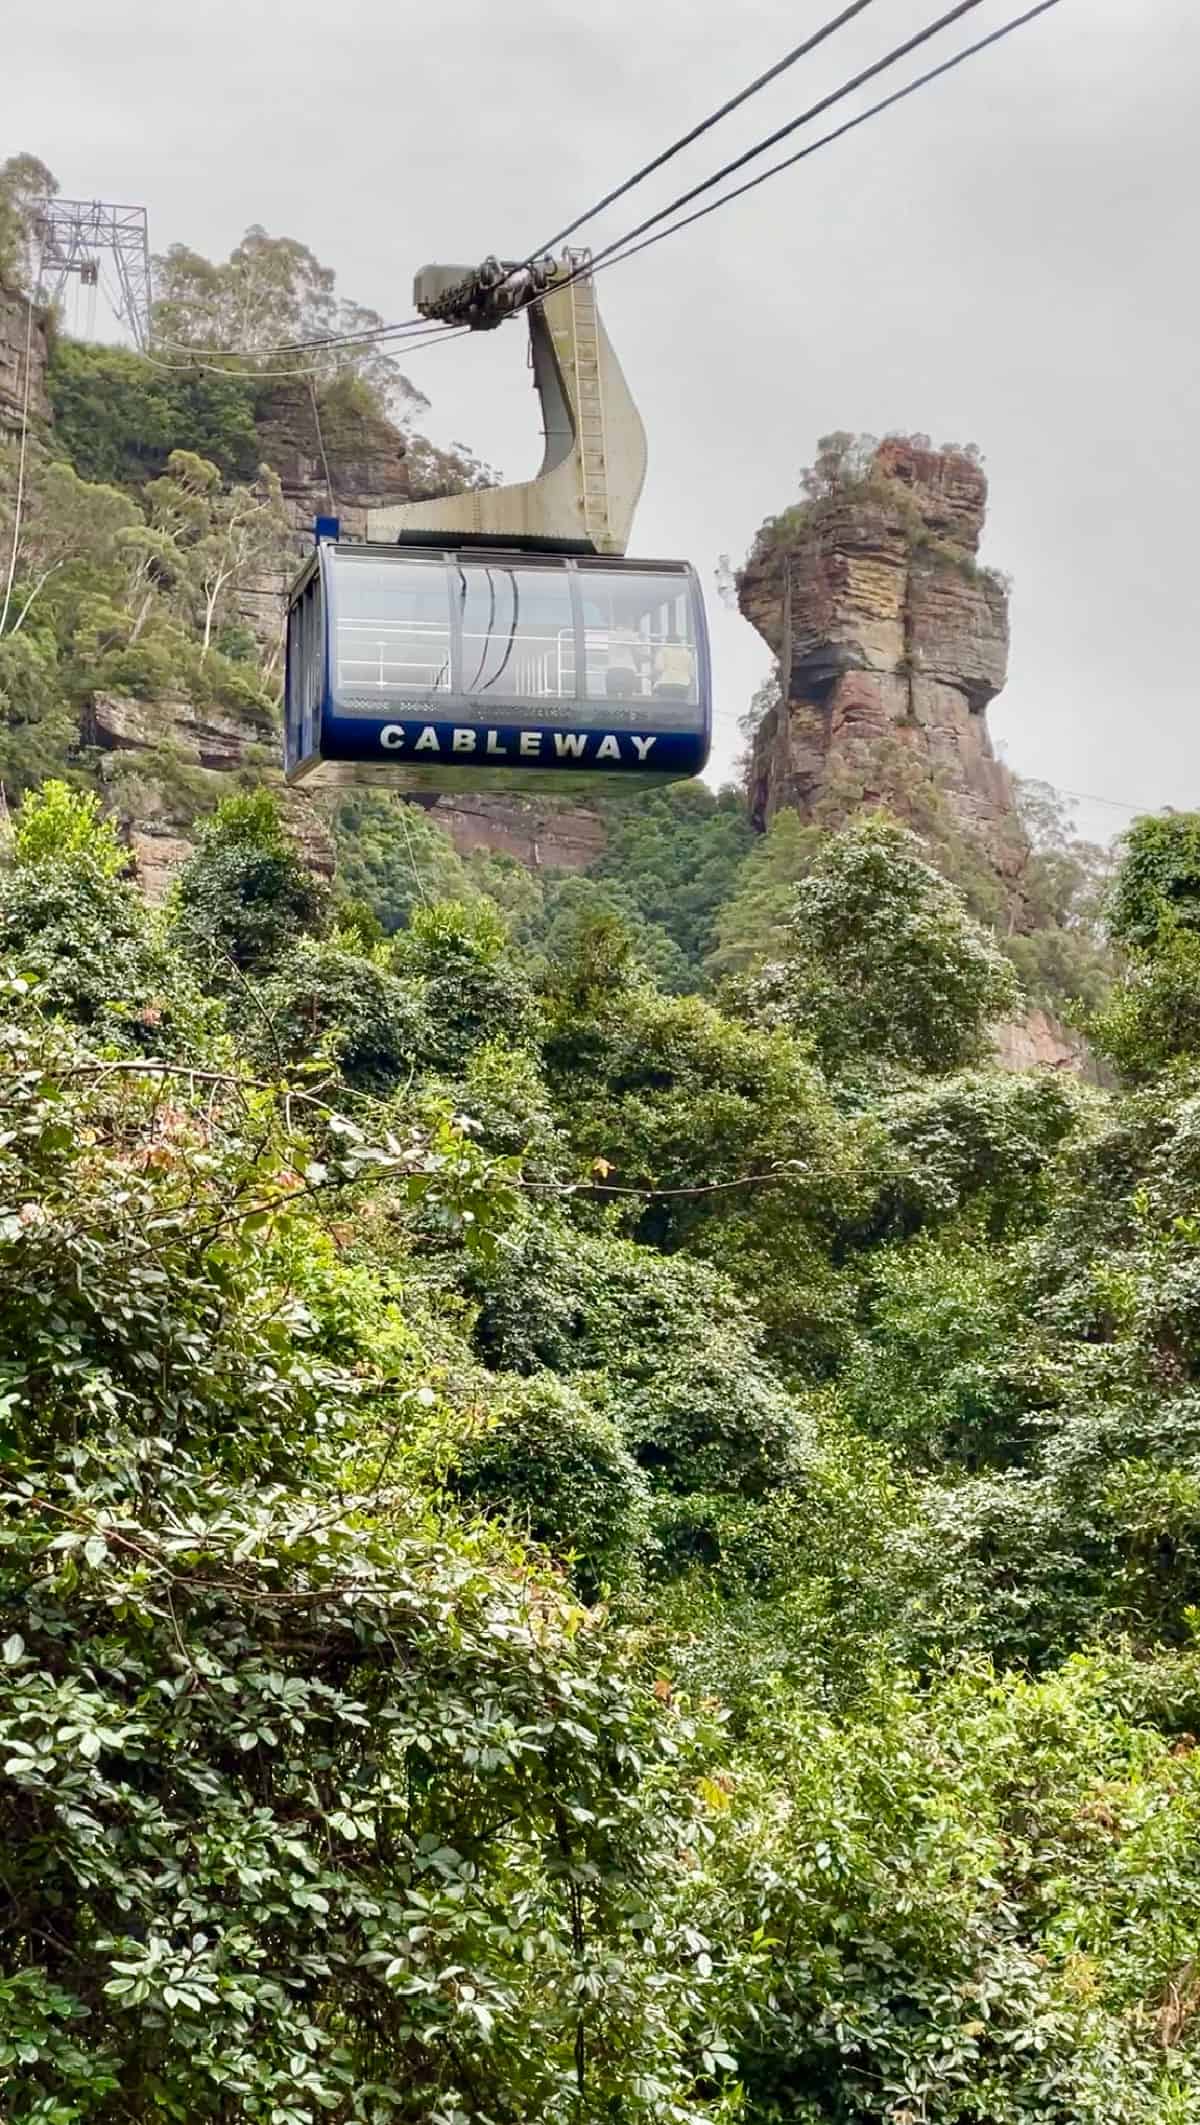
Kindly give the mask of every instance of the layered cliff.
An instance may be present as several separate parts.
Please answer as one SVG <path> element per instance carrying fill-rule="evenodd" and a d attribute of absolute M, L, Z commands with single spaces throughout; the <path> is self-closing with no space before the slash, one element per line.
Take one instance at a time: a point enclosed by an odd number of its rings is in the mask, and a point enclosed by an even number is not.
<path fill-rule="evenodd" d="M 911 810 L 911 789 L 937 787 L 958 827 L 974 836 L 1001 875 L 1014 876 L 1023 847 L 1009 775 L 993 754 L 985 711 L 1006 682 L 1009 635 L 1007 585 L 977 561 L 987 505 L 987 481 L 974 453 L 893 437 L 858 457 L 828 451 L 807 500 L 763 527 L 738 582 L 740 608 L 778 658 L 781 694 L 754 734 L 749 795 L 752 817 L 761 828 L 783 807 L 832 826 L 859 807 L 883 802 L 903 815 Z"/>
<path fill-rule="evenodd" d="M 31 319 L 24 295 L 0 283 L 0 436 L 19 429 L 26 390 L 26 347 L 29 351 L 28 407 L 34 422 L 42 422 L 49 411 L 46 387 L 48 340 L 45 312 L 35 309 Z"/>

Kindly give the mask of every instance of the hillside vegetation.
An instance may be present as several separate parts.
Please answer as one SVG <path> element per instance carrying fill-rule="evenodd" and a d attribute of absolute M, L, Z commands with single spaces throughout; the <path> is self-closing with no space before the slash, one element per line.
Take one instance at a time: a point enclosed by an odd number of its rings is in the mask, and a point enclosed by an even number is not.
<path fill-rule="evenodd" d="M 1200 2113 L 1200 1125 L 1200 816 L 1139 821 L 1111 886 L 1043 792 L 1027 791 L 1029 931 L 1011 937 L 933 791 L 915 832 L 876 812 L 836 831 L 783 817 L 753 842 L 737 792 L 696 788 L 605 804 L 606 854 L 582 879 L 459 854 L 426 813 L 355 793 L 338 810 L 336 885 L 305 868 L 270 784 L 278 653 L 245 626 L 239 592 L 287 537 L 276 474 L 257 460 L 256 376 L 158 385 L 138 356 L 58 344 L 54 424 L 34 437 L 15 546 L 16 455 L 0 452 L 0 551 L 16 554 L 0 639 L 0 1885 L 0 2114 L 8 2125 L 1189 2125 Z M 212 345 L 252 308 L 265 336 L 348 321 L 312 254 L 256 231 L 224 266 L 170 253 L 171 338 Z M 163 747 L 99 759 L 86 735 L 99 691 L 227 709 L 262 731 L 262 753 L 215 782 Z M 990 1028 L 1021 1005 L 1021 984 L 1084 1015 L 1112 1087 L 994 1067 Z M 145 905 L 125 847 L 135 776 L 173 778 L 196 841 L 163 909 Z M 0 185 L 0 257 L 17 280 L 31 172 L 19 157 Z M 398 379 L 364 369 L 320 384 L 398 409 Z"/>
<path fill-rule="evenodd" d="M 0 874 L 0 1405 L 3 1435 L 0 2087 L 12 2121 L 689 2119 L 1184 2122 L 1200 2099 L 1195 2001 L 1200 1435 L 1195 1414 L 1194 1019 L 1180 1000 L 1199 916 L 1190 819 L 1135 829 L 1113 908 L 1132 968 L 1100 1031 L 1137 1083 L 1123 1095 L 988 1068 L 983 1029 L 1012 1000 L 1013 970 L 900 827 L 869 820 L 827 840 L 795 894 L 779 958 L 723 1009 L 658 988 L 613 917 L 592 916 L 540 975 L 487 903 L 425 902 L 391 941 L 310 880 L 263 792 L 225 802 L 162 916 L 146 911 L 95 801 L 52 782 L 23 803 Z"/>

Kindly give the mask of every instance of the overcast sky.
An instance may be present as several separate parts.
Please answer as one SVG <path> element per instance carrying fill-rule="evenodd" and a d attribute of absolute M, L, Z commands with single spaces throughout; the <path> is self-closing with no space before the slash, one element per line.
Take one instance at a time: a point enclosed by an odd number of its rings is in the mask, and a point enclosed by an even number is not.
<path fill-rule="evenodd" d="M 996 740 L 1017 771 L 1135 805 L 1200 804 L 1197 722 L 1200 436 L 1196 401 L 1197 203 L 1200 198 L 1200 11 L 1193 0 L 1065 0 L 1047 16 L 875 123 L 599 282 L 607 323 L 648 426 L 651 466 L 632 548 L 695 559 L 711 595 L 721 763 L 733 759 L 736 719 L 768 664 L 765 648 L 714 592 L 718 556 L 742 557 L 761 518 L 787 505 L 818 436 L 833 428 L 917 431 L 982 447 L 993 489 L 985 557 L 1015 578 L 1011 681 L 989 717 Z M 306 241 L 337 272 L 340 291 L 395 319 L 410 314 L 412 271 L 425 260 L 523 254 L 835 11 L 828 0 L 243 0 L 59 0 L 6 18 L 0 97 L 0 156 L 24 147 L 47 160 L 66 194 L 146 203 L 155 249 L 176 240 L 223 257 L 251 221 Z M 597 247 L 943 11 L 949 0 L 876 0 L 860 18 L 586 232 Z M 507 330 L 414 355 L 407 366 L 433 401 L 432 432 L 461 439 L 515 478 L 535 470 L 540 448 L 520 332 Z M 1022 0 L 988 0 L 931 49 L 939 57 L 1018 12 Z M 1112 833 L 1123 814 L 1084 804 L 1085 830 Z"/>

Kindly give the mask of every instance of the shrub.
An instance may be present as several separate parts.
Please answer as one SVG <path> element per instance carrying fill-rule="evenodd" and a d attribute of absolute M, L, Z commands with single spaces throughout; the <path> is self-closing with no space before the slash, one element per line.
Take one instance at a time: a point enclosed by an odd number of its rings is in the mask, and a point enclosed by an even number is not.
<path fill-rule="evenodd" d="M 400 979 L 362 954 L 313 937 L 302 937 L 286 948 L 282 959 L 258 986 L 232 996 L 229 1004 L 248 1054 L 264 1069 L 283 1069 L 325 1058 L 354 1089 L 386 1096 L 412 1073 L 415 1060 L 430 1039 L 428 1021 L 420 986 Z"/>
<path fill-rule="evenodd" d="M 610 1418 L 552 1375 L 538 1375 L 501 1384 L 489 1399 L 487 1420 L 461 1447 L 450 1483 L 459 1494 L 499 1511 L 561 1559 L 570 1559 L 576 1584 L 584 1598 L 593 1601 L 604 1586 L 619 1587 L 628 1582 L 647 1521 L 647 1492 L 641 1475 Z"/>
<path fill-rule="evenodd" d="M 278 805 L 269 791 L 225 799 L 204 828 L 199 848 L 181 871 L 174 890 L 173 913 L 175 933 L 185 950 L 215 988 L 228 987 L 232 973 L 266 973 L 300 934 L 322 932 L 329 920 L 329 892 L 310 872 L 284 831 Z"/>
<path fill-rule="evenodd" d="M 956 1070 L 982 1053 L 988 1024 L 1013 1009 L 1019 996 L 1014 969 L 967 911 L 962 895 L 926 862 L 916 836 L 883 817 L 861 821 L 831 837 L 795 890 L 784 952 L 749 988 L 750 1008 L 761 1021 L 788 1026 L 809 1036 L 824 1066 L 835 1073 L 868 1059 L 922 1072 Z"/>
<path fill-rule="evenodd" d="M 429 1010 L 430 1038 L 425 1060 L 434 1069 L 454 1073 L 460 1070 L 475 1047 L 497 1038 L 519 1046 L 529 1039 L 535 1026 L 532 990 L 510 954 L 507 931 L 497 910 L 486 903 L 437 902 L 414 910 L 408 930 L 396 937 L 392 960 L 398 974 L 423 981 Z"/>

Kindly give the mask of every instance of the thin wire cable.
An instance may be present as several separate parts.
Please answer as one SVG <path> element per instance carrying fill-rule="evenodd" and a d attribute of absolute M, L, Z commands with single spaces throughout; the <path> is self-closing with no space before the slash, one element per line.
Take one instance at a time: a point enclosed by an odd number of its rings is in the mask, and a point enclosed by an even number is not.
<path fill-rule="evenodd" d="M 323 467 L 328 498 L 332 515 L 337 515 L 337 506 L 324 439 L 315 382 L 311 376 L 309 382 L 309 390 L 319 449 Z"/>
<path fill-rule="evenodd" d="M 151 365 L 167 373 L 190 374 L 198 371 L 235 378 L 275 380 L 299 379 L 326 376 L 330 373 L 325 366 L 307 366 L 283 370 L 262 370 L 251 367 L 233 368 L 200 359 L 176 363 L 166 362 L 147 352 L 143 356 Z M 422 335 L 406 343 L 414 349 L 443 340 L 462 337 L 471 328 L 443 326 L 427 330 Z M 252 354 L 241 357 L 250 364 L 256 359 Z"/>
<path fill-rule="evenodd" d="M 278 342 L 251 349 L 240 349 L 222 345 L 201 345 L 164 338 L 157 339 L 156 344 L 170 351 L 201 354 L 231 355 L 241 353 L 250 358 L 360 344 L 367 341 L 418 334 L 428 330 L 430 319 L 419 315 L 411 319 L 347 334 L 325 335 L 287 342 Z"/>
<path fill-rule="evenodd" d="M 591 270 L 627 245 L 752 161 L 913 52 L 954 22 L 981 5 L 983 0 L 959 0 L 957 5 L 800 114 L 634 227 L 593 255 L 589 266 Z"/>
<path fill-rule="evenodd" d="M 580 278 L 589 270 L 621 253 L 622 257 L 636 255 L 631 240 L 642 235 L 657 223 L 761 154 L 894 64 L 980 4 L 982 0 L 960 0 L 957 6 L 805 112 L 723 167 L 690 191 L 680 195 L 657 213 L 607 246 L 571 279 Z M 784 71 L 823 42 L 845 23 L 864 10 L 871 0 L 854 0 L 852 4 L 707 118 L 673 143 L 657 157 L 565 227 L 530 256 L 527 263 L 563 240 L 604 208 L 623 196 Z M 235 356 L 240 352 L 245 359 L 257 360 L 269 355 L 375 343 L 393 340 L 408 340 L 417 345 L 429 344 L 428 319 L 419 316 L 391 325 L 368 329 L 356 334 L 328 335 L 272 344 L 264 348 L 240 350 L 211 346 L 193 348 L 184 342 L 164 340 L 157 343 L 175 352 Z M 1057 4 L 1059 0 L 1043 0 L 1043 4 L 957 57 L 950 65 L 962 64 L 962 60 Z M 897 97 L 883 102 L 839 132 L 826 137 L 825 144 L 901 98 Z M 259 375 L 296 376 L 323 373 L 314 369 L 276 372 L 256 371 Z M 920 78 L 901 94 L 910 94 L 947 67 Z M 700 216 L 693 216 L 672 226 L 681 228 Z M 741 195 L 739 191 L 753 188 L 748 186 L 723 197 L 727 200 Z M 443 329 L 432 337 L 458 336 Z M 791 165 L 783 163 L 775 166 L 776 171 Z M 557 283 L 560 288 L 571 284 L 566 281 Z M 160 363 L 160 367 L 168 368 L 173 365 Z M 205 366 L 202 362 L 187 366 Z M 649 247 L 637 244 L 636 249 Z"/>
<path fill-rule="evenodd" d="M 1132 804 L 1122 800 L 1116 800 L 1093 793 L 1082 792 L 1051 785 L 1056 788 L 1059 795 L 1067 797 L 1079 802 L 1093 803 L 1136 815 L 1144 815 L 1169 809 L 1164 805 L 1153 806 Z"/>
<path fill-rule="evenodd" d="M 399 809 L 411 868 L 420 900 L 428 906 L 428 896 L 415 858 L 407 816 L 407 803 L 401 798 Z"/>
<path fill-rule="evenodd" d="M 708 116 L 678 138 L 659 154 L 528 255 L 526 266 L 553 249 L 582 226 L 657 171 L 756 94 L 827 40 L 838 30 L 872 4 L 872 0 L 853 0 L 853 2 Z"/>
<path fill-rule="evenodd" d="M 810 144 L 703 207 L 640 241 L 620 250 L 619 255 L 610 255 L 613 247 L 597 256 L 588 270 L 599 271 L 620 263 L 713 213 L 842 138 L 983 51 L 995 45 L 1059 4 L 1061 0 L 1039 0 L 1039 4 L 972 44 Z"/>
<path fill-rule="evenodd" d="M 32 343 L 35 291 L 41 280 L 41 260 L 39 256 L 37 275 L 27 297 L 27 312 L 17 489 L 15 499 L 12 537 L 3 606 L 0 610 L 0 638 L 5 633 L 14 585 L 23 512 L 27 456 L 32 363 Z"/>
<path fill-rule="evenodd" d="M 549 250 L 668 161 L 774 79 L 829 38 L 839 28 L 865 10 L 872 0 L 854 0 L 848 7 L 675 143 L 534 251 L 526 263 Z M 960 0 L 954 9 L 806 112 L 727 165 L 597 255 L 604 258 L 695 197 L 776 144 L 782 138 L 903 57 L 960 16 L 981 4 L 983 0 Z M 429 321 L 420 317 L 356 334 L 282 342 L 246 354 L 250 360 L 266 355 L 373 342 L 420 333 Z M 237 350 L 204 347 L 196 352 L 229 354 Z M 181 342 L 161 342 L 177 352 L 191 351 Z"/>
<path fill-rule="evenodd" d="M 932 39 L 944 29 L 982 4 L 982 0 L 959 0 L 957 5 L 799 115 L 601 250 L 567 279 L 555 283 L 558 291 L 610 262 L 618 263 L 650 245 L 634 242 L 671 214 L 717 184 Z M 782 162 L 693 215 L 672 224 L 661 236 L 666 236 L 724 205 L 863 123 L 931 81 L 1055 6 L 1060 0 L 1041 0 L 1041 4 L 911 83 L 897 95 L 884 100 L 801 153 Z M 733 109 L 870 4 L 870 0 L 859 0 L 725 105 L 542 246 L 547 251 L 667 161 Z M 443 327 L 430 335 L 427 320 L 419 318 L 353 335 L 334 335 L 307 341 L 282 342 L 244 357 L 253 360 L 262 354 L 381 342 L 395 338 L 417 346 L 431 343 L 433 339 L 459 336 Z M 274 372 L 255 371 L 258 375 L 297 376 L 323 373 L 315 369 Z M 195 351 L 231 354 L 230 349 L 203 349 Z M 179 352 L 189 351 L 179 342 L 169 342 Z M 531 305 L 527 303 L 509 315 L 518 316 Z M 238 374 L 227 369 L 216 373 Z"/>

